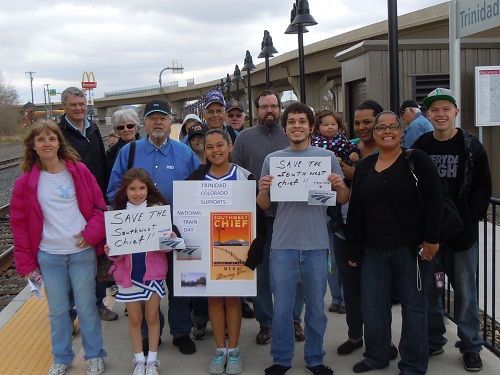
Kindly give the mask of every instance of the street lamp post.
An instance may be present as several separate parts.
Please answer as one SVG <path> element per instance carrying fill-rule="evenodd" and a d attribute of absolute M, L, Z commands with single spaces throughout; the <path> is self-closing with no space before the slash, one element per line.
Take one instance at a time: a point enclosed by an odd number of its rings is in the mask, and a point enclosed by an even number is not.
<path fill-rule="evenodd" d="M 266 85 L 266 89 L 270 89 L 270 85 L 269 58 L 274 56 L 272 55 L 279 52 L 273 46 L 272 38 L 270 35 L 269 31 L 265 30 L 263 39 L 262 44 L 262 49 L 257 58 L 265 58 L 265 73 Z"/>
<path fill-rule="evenodd" d="M 241 72 L 238 66 L 239 65 L 235 65 L 235 68 L 233 76 L 233 81 L 237 82 L 236 83 L 236 99 L 238 102 L 240 97 L 239 88 L 239 82 L 243 81 L 242 80 Z"/>
<path fill-rule="evenodd" d="M 253 60 L 251 55 L 249 51 L 247 50 L 242 69 L 247 71 L 248 85 L 247 83 L 248 89 L 248 105 L 249 123 L 250 127 L 253 126 L 253 114 L 252 116 L 253 108 L 252 103 L 251 88 L 252 90 L 251 81 L 251 71 L 257 67 L 253 64 Z"/>
<path fill-rule="evenodd" d="M 299 63 L 299 75 L 300 95 L 300 99 L 301 103 L 306 103 L 305 77 L 305 60 L 304 56 L 303 33 L 308 31 L 304 29 L 307 26 L 313 26 L 317 24 L 315 20 L 310 14 L 309 9 L 309 5 L 307 0 L 297 0 L 292 10 L 291 14 L 292 18 L 294 10 L 296 10 L 296 14 L 294 18 L 289 27 L 297 27 L 298 41 Z M 285 33 L 290 30 L 288 28 Z"/>
<path fill-rule="evenodd" d="M 162 73 L 166 70 L 172 70 L 173 73 L 183 73 L 184 66 L 183 68 L 181 62 L 179 67 L 179 63 L 175 60 L 173 62 L 174 67 L 167 67 L 161 70 L 159 74 L 159 80 L 160 90 L 162 86 L 162 77 L 161 79 Z"/>
<path fill-rule="evenodd" d="M 248 79 L 248 104 L 249 126 L 253 126 L 252 106 L 251 89 L 251 70 L 255 69 L 257 67 L 253 64 L 253 60 L 251 55 L 249 51 L 247 49 L 242 70 L 246 70 Z"/>
<path fill-rule="evenodd" d="M 233 84 L 231 80 L 230 76 L 227 72 L 226 81 L 224 85 L 224 86 L 227 90 L 228 94 L 227 97 L 228 103 L 231 99 L 231 86 L 233 86 Z"/>

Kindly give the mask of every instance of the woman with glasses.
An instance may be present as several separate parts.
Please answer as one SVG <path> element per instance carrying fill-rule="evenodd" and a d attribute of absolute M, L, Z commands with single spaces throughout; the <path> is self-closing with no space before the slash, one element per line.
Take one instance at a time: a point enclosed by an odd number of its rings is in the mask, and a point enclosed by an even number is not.
<path fill-rule="evenodd" d="M 138 132 L 141 123 L 137 113 L 134 109 L 123 109 L 115 112 L 112 116 L 111 121 L 115 132 L 119 135 L 120 139 L 106 150 L 106 154 L 108 163 L 108 175 L 110 174 L 116 159 L 121 148 L 126 144 L 132 141 L 134 141 L 141 138 Z"/>
<path fill-rule="evenodd" d="M 352 182 L 346 229 L 349 265 L 353 267 L 361 266 L 361 307 L 364 325 L 364 333 L 366 349 L 363 361 L 356 363 L 352 369 L 356 374 L 389 366 L 391 335 L 391 300 L 392 288 L 396 289 L 402 307 L 402 328 L 399 349 L 401 359 L 398 364 L 400 374 L 426 374 L 429 356 L 427 333 L 426 283 L 431 271 L 430 263 L 439 248 L 439 237 L 442 212 L 442 194 L 439 177 L 432 161 L 425 152 L 413 150 L 412 157 L 414 164 L 415 176 L 411 173 L 405 151 L 401 146 L 402 131 L 398 116 L 390 111 L 382 111 L 375 119 L 372 134 L 380 153 L 367 156 L 357 167 Z"/>

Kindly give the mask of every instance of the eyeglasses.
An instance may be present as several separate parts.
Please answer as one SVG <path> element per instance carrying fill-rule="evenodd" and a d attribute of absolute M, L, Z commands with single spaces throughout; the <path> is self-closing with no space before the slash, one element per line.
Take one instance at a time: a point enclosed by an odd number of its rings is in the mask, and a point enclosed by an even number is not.
<path fill-rule="evenodd" d="M 218 109 L 216 110 L 206 110 L 206 113 L 210 115 L 218 114 L 219 115 L 223 113 L 225 111 L 222 109 Z"/>
<path fill-rule="evenodd" d="M 233 118 L 235 117 L 240 118 L 244 115 L 241 113 L 236 114 L 232 113 L 234 114 L 229 114 L 227 115 L 229 118 Z"/>
<path fill-rule="evenodd" d="M 118 131 L 122 131 L 126 128 L 125 127 L 128 129 L 132 129 L 136 127 L 136 125 L 134 124 L 127 124 L 125 125 L 120 125 L 116 126 L 116 128 Z"/>
<path fill-rule="evenodd" d="M 273 105 L 259 105 L 259 109 L 268 110 L 268 109 L 272 109 L 274 110 L 279 108 L 279 105 L 275 104 L 271 104 Z"/>
<path fill-rule="evenodd" d="M 388 126 L 386 125 L 378 125 L 374 127 L 375 130 L 380 133 L 384 132 L 387 130 L 394 131 L 392 132 L 399 130 L 401 125 L 393 124 Z"/>

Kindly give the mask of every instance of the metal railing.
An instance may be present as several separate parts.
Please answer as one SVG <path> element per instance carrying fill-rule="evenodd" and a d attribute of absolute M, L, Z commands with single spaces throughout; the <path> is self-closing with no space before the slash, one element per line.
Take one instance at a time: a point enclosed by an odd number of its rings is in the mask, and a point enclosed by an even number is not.
<path fill-rule="evenodd" d="M 483 235 L 480 239 L 480 256 L 476 279 L 476 285 L 478 292 L 478 299 L 480 311 L 481 327 L 481 335 L 484 341 L 484 346 L 500 357 L 500 325 L 497 321 L 496 310 L 497 310 L 496 287 L 496 252 L 497 248 L 496 243 L 497 224 L 500 223 L 500 217 L 497 216 L 497 208 L 500 204 L 500 199 L 491 197 L 490 202 L 490 208 L 488 211 L 488 219 L 479 224 Z M 454 321 L 453 310 L 453 291 L 449 282 L 447 282 L 447 288 L 444 298 L 445 314 L 450 320 Z"/>

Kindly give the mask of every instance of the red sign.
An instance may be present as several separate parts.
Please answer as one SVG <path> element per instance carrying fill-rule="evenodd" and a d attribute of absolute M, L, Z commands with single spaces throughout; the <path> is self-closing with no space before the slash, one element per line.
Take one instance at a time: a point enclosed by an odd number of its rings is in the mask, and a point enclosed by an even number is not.
<path fill-rule="evenodd" d="M 89 89 L 95 89 L 97 86 L 97 82 L 81 82 L 82 84 L 82 88 Z"/>

